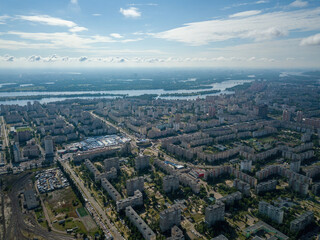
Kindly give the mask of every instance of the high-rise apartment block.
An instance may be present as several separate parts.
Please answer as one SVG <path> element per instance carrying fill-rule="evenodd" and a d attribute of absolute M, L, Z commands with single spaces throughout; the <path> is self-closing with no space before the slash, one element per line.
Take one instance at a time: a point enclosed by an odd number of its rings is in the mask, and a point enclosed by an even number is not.
<path fill-rule="evenodd" d="M 225 207 L 224 203 L 220 202 L 217 203 L 213 205 L 208 206 L 205 210 L 205 222 L 210 226 L 214 225 L 216 222 L 220 221 L 224 221 L 225 211 Z"/>
<path fill-rule="evenodd" d="M 160 228 L 162 232 L 164 232 L 170 229 L 174 226 L 179 226 L 181 221 L 181 210 L 179 206 L 178 205 L 174 205 L 170 208 L 166 209 L 160 213 Z"/>
<path fill-rule="evenodd" d="M 149 163 L 150 157 L 145 155 L 141 155 L 137 157 L 136 156 L 135 163 L 135 168 L 137 171 L 142 170 L 149 167 Z"/>
<path fill-rule="evenodd" d="M 313 221 L 314 217 L 314 216 L 313 212 L 309 211 L 308 211 L 304 213 L 290 223 L 290 231 L 294 232 L 298 232 L 303 229 Z"/>
<path fill-rule="evenodd" d="M 259 213 L 268 217 L 275 222 L 279 224 L 281 224 L 283 221 L 284 211 L 279 208 L 267 203 L 268 202 L 262 201 L 260 201 L 259 204 Z"/>
<path fill-rule="evenodd" d="M 133 224 L 134 225 L 135 225 L 146 240 L 154 240 L 156 239 L 156 235 L 150 228 L 141 218 L 134 210 L 131 206 L 125 208 L 126 215 Z"/>
<path fill-rule="evenodd" d="M 179 180 L 178 176 L 174 175 L 168 175 L 163 177 L 163 188 L 164 192 L 167 192 L 165 193 L 176 191 L 179 187 Z"/>
<path fill-rule="evenodd" d="M 126 185 L 127 195 L 130 196 L 134 195 L 134 193 L 136 190 L 140 190 L 138 191 L 143 192 L 144 190 L 144 178 L 142 177 L 136 177 L 131 179 L 130 179 L 126 181 Z"/>
<path fill-rule="evenodd" d="M 113 157 L 115 158 L 108 158 L 104 160 L 104 166 L 106 171 L 110 171 L 113 167 L 117 169 L 115 170 L 119 170 L 119 158 L 117 157 Z"/>

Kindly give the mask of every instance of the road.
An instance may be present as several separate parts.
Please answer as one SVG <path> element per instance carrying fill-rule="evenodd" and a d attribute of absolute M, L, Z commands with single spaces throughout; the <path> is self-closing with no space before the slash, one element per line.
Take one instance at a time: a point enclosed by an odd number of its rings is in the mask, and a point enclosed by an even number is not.
<path fill-rule="evenodd" d="M 10 146 L 9 145 L 8 136 L 7 134 L 5 121 L 3 116 L 1 116 L 1 123 L 2 125 L 1 134 L 4 135 L 4 145 L 3 143 L 4 147 Z"/>
<path fill-rule="evenodd" d="M 137 137 L 129 133 L 129 132 L 122 128 L 112 123 L 104 118 L 97 115 L 92 112 L 90 112 L 94 117 L 99 119 L 103 121 L 107 124 L 113 127 L 131 139 L 136 146 Z"/>
<path fill-rule="evenodd" d="M 34 187 L 36 189 L 37 195 L 38 195 L 42 206 L 43 212 L 50 228 L 55 232 L 64 234 L 66 232 L 60 231 L 54 228 L 50 219 L 49 215 L 47 211 L 47 209 L 39 192 L 37 186 L 35 182 Z"/>
<path fill-rule="evenodd" d="M 7 132 L 7 130 L 4 118 L 5 117 L 1 116 L 1 136 L 3 136 L 3 150 L 7 147 L 9 147 L 9 140 Z M 12 168 L 12 162 L 8 162 L 6 166 Z M 7 159 L 7 156 L 4 158 Z"/>
<path fill-rule="evenodd" d="M 116 240 L 120 240 L 124 239 L 117 229 L 116 228 L 111 222 L 103 209 L 96 200 L 92 197 L 90 192 L 85 186 L 83 182 L 75 173 L 68 163 L 64 161 L 60 161 L 60 162 L 63 166 L 71 175 L 71 176 L 77 185 L 84 194 L 89 202 L 90 202 L 92 207 L 96 210 L 107 225 L 112 235 Z"/>

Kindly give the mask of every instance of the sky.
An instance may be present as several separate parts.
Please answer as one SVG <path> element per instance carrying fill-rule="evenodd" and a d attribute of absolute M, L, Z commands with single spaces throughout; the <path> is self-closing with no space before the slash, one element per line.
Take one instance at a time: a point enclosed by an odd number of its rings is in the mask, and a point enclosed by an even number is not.
<path fill-rule="evenodd" d="M 320 67 L 320 0 L 159 0 L 155 1 L 95 0 L 0 0 L 0 68 L 66 68 L 169 67 L 250 68 L 267 68 L 316 69 Z"/>

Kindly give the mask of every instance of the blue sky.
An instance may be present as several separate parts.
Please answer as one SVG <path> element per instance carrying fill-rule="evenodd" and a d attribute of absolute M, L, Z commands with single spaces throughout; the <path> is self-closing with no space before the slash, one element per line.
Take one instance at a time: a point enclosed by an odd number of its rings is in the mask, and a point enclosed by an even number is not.
<path fill-rule="evenodd" d="M 226 67 L 249 68 L 318 68 L 320 64 L 320 0 L 312 0 L 185 0 L 137 1 L 113 0 L 12 0 L 8 1 L 0 0 L 0 67 L 5 68 L 28 67 L 32 68 L 51 67 L 71 67 L 183 67 Z"/>

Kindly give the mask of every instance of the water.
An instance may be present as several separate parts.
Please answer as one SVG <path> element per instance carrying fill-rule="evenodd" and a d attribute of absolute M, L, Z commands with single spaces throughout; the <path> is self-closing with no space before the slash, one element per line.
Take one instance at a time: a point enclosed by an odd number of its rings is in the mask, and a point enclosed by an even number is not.
<path fill-rule="evenodd" d="M 162 89 L 138 90 L 126 90 L 104 91 L 92 91 L 54 92 L 1 92 L 0 95 L 2 97 L 27 96 L 52 95 L 50 96 L 59 95 L 68 95 L 91 94 L 109 94 L 135 96 L 140 96 L 144 94 L 155 94 L 159 95 L 169 93 L 186 93 L 199 92 L 211 90 L 220 90 L 221 92 L 213 94 L 203 95 L 197 96 L 193 96 L 175 97 L 177 96 L 169 97 L 160 97 L 166 99 L 195 99 L 199 97 L 204 98 L 209 95 L 231 94 L 234 93 L 226 90 L 226 89 L 237 85 L 241 85 L 247 82 L 250 82 L 254 80 L 230 80 L 219 83 L 214 83 L 207 86 L 212 86 L 212 89 L 182 90 L 174 90 L 170 91 Z M 78 97 L 52 97 L 44 98 L 37 100 L 18 100 L 0 101 L 0 104 L 9 105 L 17 104 L 22 106 L 27 105 L 27 102 L 32 102 L 37 101 L 41 103 L 41 104 L 59 101 L 63 101 L 67 99 L 83 99 L 106 98 L 114 98 L 117 96 L 88 96 L 82 97 L 76 96 Z"/>

